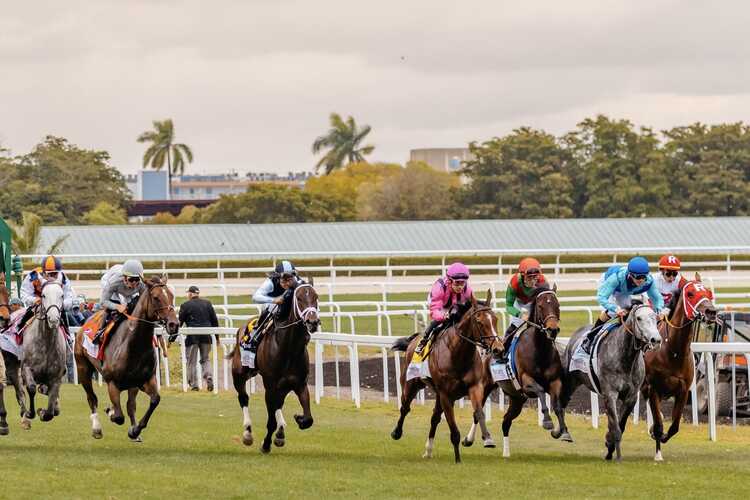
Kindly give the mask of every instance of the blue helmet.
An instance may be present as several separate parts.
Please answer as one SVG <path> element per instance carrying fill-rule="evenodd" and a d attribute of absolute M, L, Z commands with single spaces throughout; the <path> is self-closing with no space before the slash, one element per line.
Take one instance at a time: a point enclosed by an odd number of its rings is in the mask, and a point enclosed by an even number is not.
<path fill-rule="evenodd" d="M 637 256 L 630 259 L 628 263 L 627 269 L 629 273 L 637 275 L 644 275 L 650 272 L 649 264 L 645 257 Z"/>

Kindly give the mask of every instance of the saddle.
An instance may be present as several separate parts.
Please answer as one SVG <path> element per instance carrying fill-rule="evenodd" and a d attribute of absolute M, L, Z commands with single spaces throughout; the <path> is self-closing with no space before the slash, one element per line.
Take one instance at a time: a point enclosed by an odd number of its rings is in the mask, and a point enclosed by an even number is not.
<path fill-rule="evenodd" d="M 111 318 L 104 327 L 103 333 L 99 344 L 94 344 L 93 341 L 98 331 L 106 313 L 104 310 L 100 310 L 91 316 L 84 324 L 81 328 L 84 339 L 84 347 L 91 356 L 103 361 L 104 355 L 104 348 L 109 339 L 110 334 L 116 325 L 122 321 L 122 315 L 117 315 Z"/>

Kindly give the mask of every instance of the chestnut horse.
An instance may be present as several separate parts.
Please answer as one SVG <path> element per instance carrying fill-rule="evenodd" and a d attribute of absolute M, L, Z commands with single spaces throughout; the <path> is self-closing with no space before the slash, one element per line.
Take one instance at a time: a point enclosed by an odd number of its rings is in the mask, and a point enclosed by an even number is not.
<path fill-rule="evenodd" d="M 648 400 L 654 422 L 650 432 L 656 444 L 655 461 L 662 461 L 661 444 L 665 443 L 678 432 L 682 415 L 694 377 L 694 358 L 691 350 L 692 332 L 695 321 L 704 318 L 710 322 L 715 322 L 717 311 L 712 302 L 712 293 L 700 282 L 700 275 L 696 273 L 694 281 L 687 282 L 673 297 L 669 306 L 670 316 L 659 324 L 659 332 L 664 340 L 659 350 L 648 352 L 645 356 L 645 379 L 641 390 L 644 398 Z M 675 401 L 672 413 L 672 423 L 666 435 L 663 434 L 663 416 L 660 409 L 661 400 L 674 396 Z"/>
<path fill-rule="evenodd" d="M 86 393 L 91 412 L 92 428 L 92 436 L 97 439 L 102 438 L 102 431 L 97 412 L 98 400 L 92 385 L 92 377 L 96 370 L 102 375 L 107 385 L 112 407 L 105 410 L 111 421 L 121 426 L 125 420 L 122 412 L 120 398 L 121 392 L 128 390 L 127 411 L 131 426 L 128 431 L 129 439 L 141 442 L 140 434 L 146 427 L 153 412 L 160 402 L 156 379 L 156 356 L 154 348 L 154 330 L 156 325 L 164 325 L 170 337 L 176 335 L 179 329 L 179 323 L 173 304 L 174 296 L 167 286 L 167 278 L 155 276 L 145 281 L 146 291 L 140 296 L 133 312 L 110 332 L 109 337 L 104 348 L 105 353 L 103 362 L 89 355 L 83 347 L 83 330 L 79 330 L 76 336 L 74 351 L 77 367 L 78 379 Z M 149 407 L 139 422 L 135 422 L 136 398 L 140 389 L 150 397 Z"/>
<path fill-rule="evenodd" d="M 556 344 L 556 338 L 560 330 L 560 306 L 557 298 L 556 285 L 551 289 L 546 286 L 535 289 L 532 296 L 533 305 L 526 323 L 528 327 L 521 333 L 517 340 L 517 346 L 514 354 L 516 374 L 520 389 L 516 389 L 512 381 L 505 381 L 495 384 L 488 385 L 485 391 L 485 399 L 490 395 L 494 388 L 499 386 L 510 399 L 510 405 L 502 421 L 503 443 L 503 457 L 510 457 L 509 433 L 513 420 L 521 413 L 524 403 L 530 398 L 538 398 L 542 408 L 544 429 L 550 430 L 553 438 L 573 442 L 565 423 L 561 398 L 564 373 L 559 353 Z M 555 431 L 546 402 L 546 393 L 550 394 L 550 402 L 558 420 L 558 427 Z M 488 374 L 490 369 L 488 361 L 487 366 Z M 475 430 L 473 426 L 470 434 Z"/>
<path fill-rule="evenodd" d="M 249 398 L 246 387 L 247 380 L 258 372 L 262 376 L 265 393 L 265 400 L 267 412 L 267 432 L 260 451 L 268 454 L 271 450 L 271 440 L 275 431 L 274 445 L 280 447 L 285 444 L 285 422 L 281 410 L 288 392 L 294 391 L 302 407 L 303 414 L 293 416 L 300 429 L 305 430 L 313 425 L 313 418 L 311 414 L 309 389 L 307 384 L 309 373 L 309 358 L 307 347 L 311 336 L 319 327 L 318 295 L 312 284 L 303 283 L 290 290 L 292 296 L 291 307 L 288 300 L 280 307 L 278 315 L 274 320 L 272 331 L 260 342 L 256 357 L 256 370 L 242 365 L 240 339 L 244 332 L 245 326 L 238 330 L 234 350 L 226 357 L 232 360 L 232 375 L 234 386 L 238 394 L 238 399 L 243 415 L 243 443 L 248 446 L 252 445 L 253 440 L 249 408 Z"/>
<path fill-rule="evenodd" d="M 433 411 L 428 439 L 423 457 L 431 459 L 436 429 L 444 412 L 450 431 L 456 464 L 461 462 L 459 449 L 460 433 L 456 424 L 453 406 L 456 400 L 469 395 L 473 409 L 473 423 L 481 427 L 485 447 L 495 447 L 486 426 L 483 408 L 485 396 L 485 388 L 491 381 L 486 379 L 485 365 L 478 349 L 498 355 L 503 353 L 503 344 L 496 331 L 497 318 L 491 307 L 491 293 L 488 289 L 486 302 L 478 302 L 472 295 L 471 306 L 456 325 L 452 325 L 435 338 L 427 361 L 432 378 L 425 380 L 417 377 L 406 382 L 406 371 L 401 373 L 401 385 L 403 389 L 399 421 L 390 436 L 395 440 L 401 439 L 403 431 L 403 423 L 410 410 L 411 403 L 421 389 L 429 385 L 437 395 Z M 412 358 L 420 335 L 413 335 L 395 340 L 392 350 L 405 352 L 404 366 L 408 366 Z"/>

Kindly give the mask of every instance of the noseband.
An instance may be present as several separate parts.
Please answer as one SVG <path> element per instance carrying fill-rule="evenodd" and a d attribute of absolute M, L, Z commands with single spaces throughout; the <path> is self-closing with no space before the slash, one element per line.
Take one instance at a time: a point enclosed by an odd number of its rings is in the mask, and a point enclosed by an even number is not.
<path fill-rule="evenodd" d="M 307 283 L 296 286 L 293 295 L 293 299 L 292 310 L 297 319 L 282 326 L 287 328 L 303 322 L 307 321 L 310 314 L 314 313 L 318 314 L 319 310 L 317 306 L 311 305 L 301 310 L 298 297 L 298 292 L 300 289 L 307 288 L 314 290 L 313 286 Z"/>
<path fill-rule="evenodd" d="M 41 321 L 46 321 L 49 311 L 56 309 L 59 313 L 62 320 L 63 311 L 61 306 L 57 304 L 53 304 L 44 309 L 41 303 L 36 308 L 34 315 L 35 318 Z M 52 281 L 47 281 L 42 285 L 41 290 L 43 291 L 46 286 L 50 284 L 54 284 L 60 287 L 62 292 L 62 285 L 56 282 Z"/>
<path fill-rule="evenodd" d="M 623 322 L 623 327 L 626 332 L 633 336 L 635 344 L 635 350 L 640 351 L 644 351 L 648 350 L 649 342 L 646 340 L 641 340 L 636 334 L 637 323 L 635 320 L 635 315 L 636 311 L 644 307 L 650 307 L 644 304 L 640 304 L 632 308 L 628 317 L 627 321 Z M 636 324 L 636 325 L 631 328 L 629 325 L 631 322 Z M 638 332 L 643 337 L 642 333 L 642 329 L 639 329 Z"/>
<path fill-rule="evenodd" d="M 479 340 L 478 341 L 472 338 L 467 337 L 460 332 L 457 324 L 455 327 L 456 334 L 462 339 L 472 344 L 486 352 L 490 352 L 491 347 L 485 343 L 485 339 L 499 339 L 498 334 L 488 335 L 478 335 Z M 475 308 L 471 312 L 467 312 L 471 318 L 472 329 L 476 329 L 476 325 L 480 323 L 475 318 L 477 314 L 489 311 L 492 312 L 492 308 L 488 306 L 480 306 Z"/>
<path fill-rule="evenodd" d="M 123 313 L 127 319 L 142 323 L 165 327 L 167 326 L 167 317 L 160 317 L 160 312 L 164 310 L 171 311 L 175 311 L 175 307 L 171 304 L 154 309 L 151 306 L 153 299 L 151 296 L 151 289 L 166 287 L 166 284 L 154 284 L 147 292 L 149 305 L 149 309 L 153 311 L 157 317 L 156 321 L 136 317 L 127 313 Z"/>
<path fill-rule="evenodd" d="M 541 322 L 541 324 L 538 324 L 527 319 L 522 321 L 534 327 L 535 327 L 543 333 L 552 340 L 554 339 L 550 335 L 550 331 L 545 325 L 548 319 L 553 318 L 559 321 L 559 317 L 555 313 L 551 313 L 546 316 Z M 537 295 L 534 306 L 536 311 L 538 307 L 538 300 L 542 295 L 549 294 L 553 294 L 556 298 L 556 293 L 552 290 L 545 290 Z"/>

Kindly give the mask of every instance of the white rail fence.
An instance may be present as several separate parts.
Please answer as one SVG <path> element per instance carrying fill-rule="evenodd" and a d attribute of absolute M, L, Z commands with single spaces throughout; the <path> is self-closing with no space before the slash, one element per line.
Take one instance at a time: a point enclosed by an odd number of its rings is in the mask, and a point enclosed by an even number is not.
<path fill-rule="evenodd" d="M 390 353 L 389 349 L 396 337 L 380 335 L 359 335 L 331 332 L 318 332 L 311 336 L 314 352 L 313 361 L 315 378 L 314 395 L 315 402 L 319 404 L 326 391 L 324 380 L 325 347 L 333 347 L 335 370 L 335 396 L 341 398 L 340 359 L 338 348 L 343 347 L 348 351 L 350 397 L 357 408 L 361 406 L 360 357 L 359 348 L 376 348 L 381 350 L 383 378 L 383 402 L 391 402 L 388 355 L 393 355 L 396 385 L 396 405 L 400 404 L 401 392 L 400 381 L 401 369 L 401 356 Z M 233 391 L 231 376 L 231 360 L 225 358 L 235 346 L 235 328 L 182 328 L 180 339 L 180 359 L 182 379 L 179 384 L 171 381 L 169 359 L 162 356 L 157 349 L 157 384 L 169 387 L 182 387 L 182 391 L 188 391 L 186 350 L 184 342 L 185 335 L 207 335 L 211 341 L 211 359 L 214 377 L 214 393 L 218 393 L 220 389 Z M 741 342 L 719 343 L 696 343 L 692 344 L 693 352 L 702 356 L 698 366 L 705 362 L 708 394 L 708 433 L 710 441 L 717 441 L 716 374 L 713 354 L 740 354 L 747 359 L 748 378 L 750 379 L 750 343 Z M 598 428 L 600 415 L 597 394 L 591 393 L 591 419 L 593 428 Z M 736 378 L 733 377 L 733 426 L 737 424 Z M 698 404 L 691 404 L 693 425 L 699 425 Z M 504 411 L 505 403 L 502 391 L 498 391 L 498 409 Z M 640 397 L 633 414 L 634 423 L 639 423 Z M 491 398 L 485 408 L 488 419 L 492 417 L 492 402 Z M 698 400 L 695 381 L 691 388 L 693 403 Z M 254 377 L 250 382 L 250 392 L 256 392 L 256 381 Z M 196 380 L 201 381 L 200 364 L 197 365 Z M 424 390 L 417 399 L 425 405 Z M 538 405 L 539 421 L 541 426 L 541 410 Z M 651 412 L 647 410 L 649 425 L 651 421 Z M 564 345 L 568 340 L 560 338 L 559 342 Z M 458 406 L 465 406 L 462 399 Z"/>

